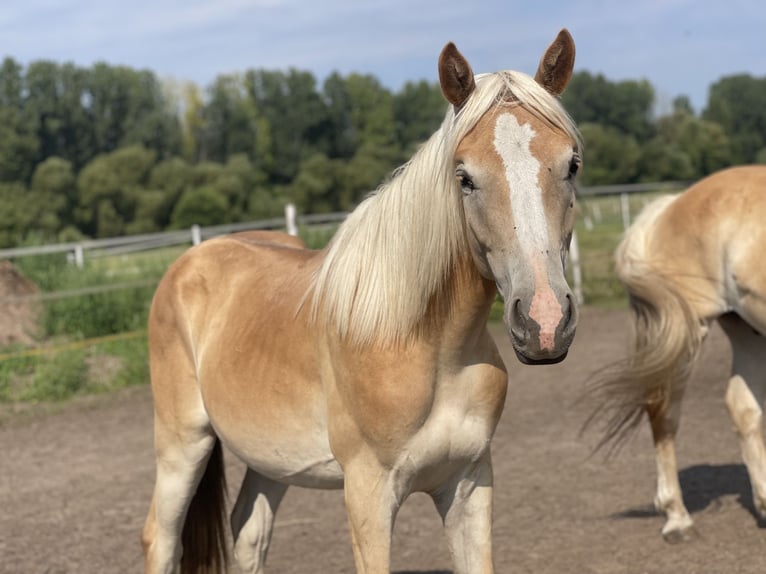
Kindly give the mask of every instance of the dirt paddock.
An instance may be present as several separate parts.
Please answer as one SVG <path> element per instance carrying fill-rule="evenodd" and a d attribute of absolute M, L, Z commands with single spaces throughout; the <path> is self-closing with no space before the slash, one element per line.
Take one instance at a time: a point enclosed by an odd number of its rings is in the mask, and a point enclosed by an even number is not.
<path fill-rule="evenodd" d="M 749 484 L 723 400 L 730 352 L 717 327 L 704 347 L 702 363 L 691 382 L 684 405 L 679 443 L 679 469 L 686 502 L 696 522 L 698 538 L 674 547 L 663 542 L 659 533 L 664 520 L 652 510 L 655 470 L 648 428 L 643 428 L 618 457 L 607 461 L 600 455 L 589 456 L 596 437 L 578 435 L 589 405 L 577 402 L 589 372 L 623 354 L 626 342 L 626 312 L 584 309 L 577 338 L 566 361 L 556 366 L 526 367 L 517 362 L 503 333 L 495 333 L 511 372 L 507 405 L 492 446 L 495 469 L 495 562 L 497 573 L 588 573 L 761 574 L 766 572 L 766 529 L 757 527 Z M 0 426 L 0 573 L 140 573 L 142 569 L 139 535 L 153 484 L 152 407 L 148 386 L 100 397 L 80 399 L 52 413 L 7 416 Z M 353 564 L 341 493 L 293 489 L 289 490 L 278 515 L 268 566 L 270 573 L 353 573 Z M 452 571 L 437 514 L 425 495 L 413 495 L 402 508 L 395 529 L 392 556 L 393 572 L 434 574 Z M 236 489 L 243 472 L 240 463 L 228 457 L 231 492 Z"/>

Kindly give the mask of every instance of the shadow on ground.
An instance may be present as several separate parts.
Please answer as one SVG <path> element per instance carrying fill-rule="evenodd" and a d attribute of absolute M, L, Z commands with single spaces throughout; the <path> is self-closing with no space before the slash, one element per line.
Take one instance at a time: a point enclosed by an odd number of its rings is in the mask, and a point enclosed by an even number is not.
<path fill-rule="evenodd" d="M 763 528 L 766 524 L 763 520 L 759 520 L 754 505 L 751 486 L 746 468 L 743 464 L 731 464 L 713 465 L 703 464 L 689 467 L 679 471 L 679 481 L 681 486 L 684 502 L 689 512 L 693 514 L 705 511 L 714 512 L 722 505 L 721 498 L 728 496 L 736 495 L 738 503 L 758 520 L 759 526 Z M 613 518 L 642 518 L 657 517 L 658 513 L 651 504 L 643 507 L 632 508 L 612 515 Z"/>

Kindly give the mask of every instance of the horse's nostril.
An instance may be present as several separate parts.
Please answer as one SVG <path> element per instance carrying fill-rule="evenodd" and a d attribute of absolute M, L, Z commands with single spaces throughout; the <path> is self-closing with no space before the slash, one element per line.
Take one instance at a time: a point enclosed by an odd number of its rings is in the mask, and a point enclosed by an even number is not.
<path fill-rule="evenodd" d="M 527 337 L 527 324 L 526 319 L 521 309 L 521 299 L 515 299 L 511 307 L 510 322 L 510 331 L 513 338 L 518 342 L 523 342 Z"/>
<path fill-rule="evenodd" d="M 573 302 L 571 294 L 567 294 L 566 297 L 567 303 L 566 308 L 565 325 L 568 325 L 571 321 L 573 317 L 574 302 Z"/>
<path fill-rule="evenodd" d="M 513 304 L 512 311 L 514 322 L 523 325 L 526 323 L 525 318 L 521 310 L 521 299 L 516 299 Z"/>
<path fill-rule="evenodd" d="M 562 320 L 561 325 L 562 333 L 566 336 L 573 334 L 577 321 L 577 309 L 576 304 L 571 293 L 566 293 L 566 305 L 565 314 Z"/>

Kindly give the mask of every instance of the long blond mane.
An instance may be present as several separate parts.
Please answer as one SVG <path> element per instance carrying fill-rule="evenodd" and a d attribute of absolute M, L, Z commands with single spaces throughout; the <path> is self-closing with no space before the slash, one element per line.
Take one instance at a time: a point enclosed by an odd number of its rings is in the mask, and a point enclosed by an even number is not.
<path fill-rule="evenodd" d="M 351 344 L 365 345 L 374 342 L 393 342 L 406 340 L 425 315 L 429 302 L 442 288 L 466 247 L 465 227 L 460 188 L 454 175 L 453 159 L 458 145 L 489 109 L 496 105 L 522 105 L 545 121 L 568 134 L 580 145 L 579 133 L 559 101 L 528 76 L 518 72 L 503 71 L 476 76 L 477 88 L 457 114 L 450 107 L 440 128 L 394 176 L 358 206 L 340 227 L 327 249 L 324 260 L 316 272 L 309 295 L 312 301 L 312 317 L 333 328 Z"/>

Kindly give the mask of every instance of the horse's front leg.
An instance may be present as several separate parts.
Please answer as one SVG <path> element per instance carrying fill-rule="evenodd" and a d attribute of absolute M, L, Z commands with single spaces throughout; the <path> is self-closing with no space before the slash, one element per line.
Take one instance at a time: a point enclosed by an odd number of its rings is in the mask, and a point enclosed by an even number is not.
<path fill-rule="evenodd" d="M 453 479 L 436 491 L 430 493 L 442 518 L 454 568 L 455 574 L 490 574 L 494 572 L 492 557 L 492 505 L 493 475 L 490 455 L 488 451 L 477 464 L 456 475 Z"/>
<path fill-rule="evenodd" d="M 390 549 L 392 532 L 397 511 L 404 497 L 399 493 L 394 478 L 394 473 L 381 467 L 374 456 L 360 456 L 344 466 L 344 490 L 346 509 L 350 527 L 353 550 L 357 574 L 390 574 Z"/>

